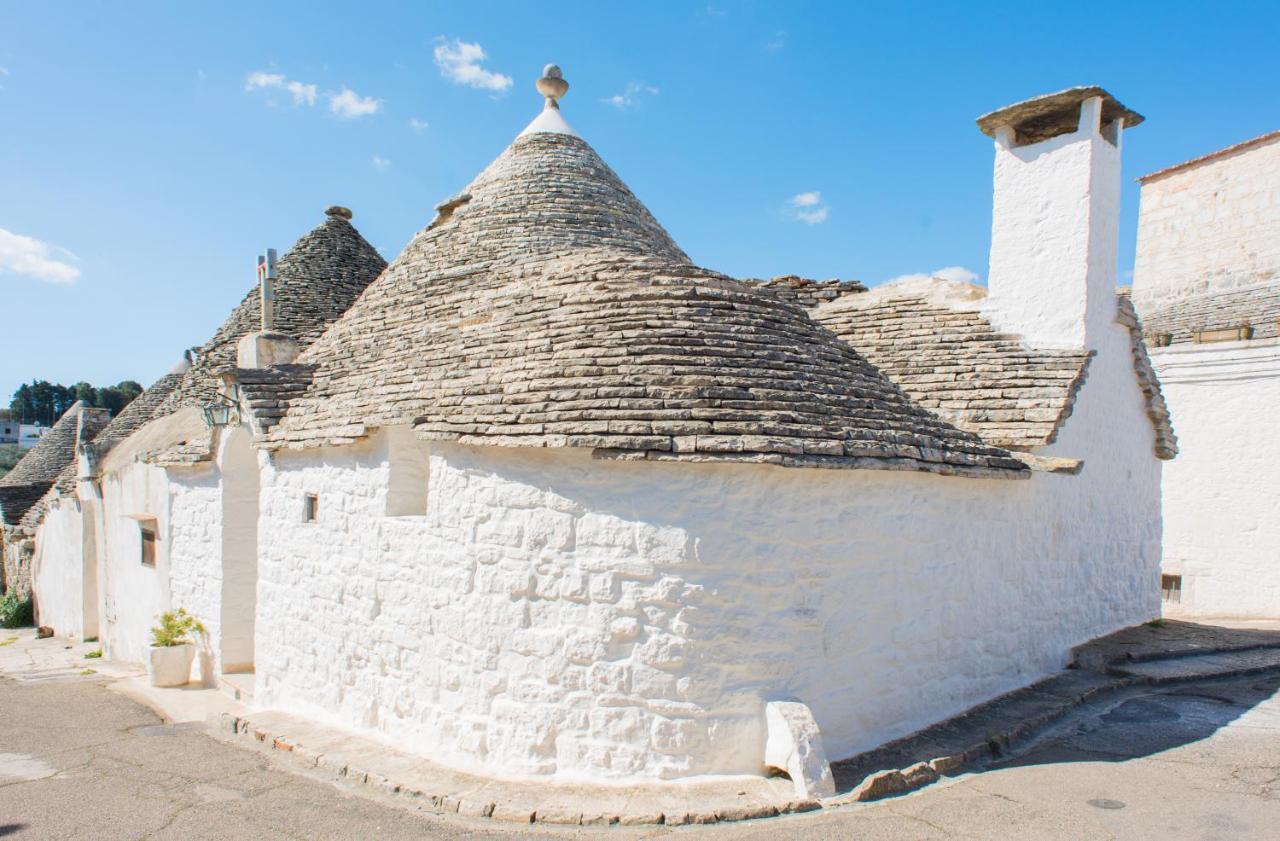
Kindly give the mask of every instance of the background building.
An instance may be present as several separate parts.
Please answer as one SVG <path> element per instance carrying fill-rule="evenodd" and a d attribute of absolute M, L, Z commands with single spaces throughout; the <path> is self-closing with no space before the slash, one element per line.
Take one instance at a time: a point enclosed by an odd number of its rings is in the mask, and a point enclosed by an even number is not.
<path fill-rule="evenodd" d="M 1164 469 L 1164 527 L 1163 584 L 1166 614 L 1177 616 L 1280 617 L 1280 438 L 1275 433 L 1280 399 L 1280 137 L 1280 130 L 1143 177 L 1133 298 L 1142 315 L 1148 343 L 1180 441 L 1182 454 Z"/>

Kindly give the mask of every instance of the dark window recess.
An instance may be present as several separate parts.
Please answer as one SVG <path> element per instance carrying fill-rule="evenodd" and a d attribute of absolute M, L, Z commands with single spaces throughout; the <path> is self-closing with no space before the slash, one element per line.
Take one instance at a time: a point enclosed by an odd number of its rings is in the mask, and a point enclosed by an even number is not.
<path fill-rule="evenodd" d="M 146 566 L 154 567 L 156 563 L 156 551 L 157 533 L 155 521 L 141 521 L 139 525 L 141 544 L 141 563 Z"/>
<path fill-rule="evenodd" d="M 1165 602 L 1176 603 L 1181 603 L 1182 577 L 1179 575 L 1161 575 L 1161 581 L 1162 597 Z"/>
<path fill-rule="evenodd" d="M 314 494 L 307 494 L 305 498 L 304 517 L 304 522 L 311 523 L 317 521 L 318 511 L 318 495 Z"/>

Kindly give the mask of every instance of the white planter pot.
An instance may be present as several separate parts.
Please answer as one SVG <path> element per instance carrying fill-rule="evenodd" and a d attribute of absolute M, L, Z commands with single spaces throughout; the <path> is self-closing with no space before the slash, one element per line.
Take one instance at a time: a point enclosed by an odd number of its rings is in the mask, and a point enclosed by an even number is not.
<path fill-rule="evenodd" d="M 196 649 L 190 644 L 164 647 L 152 646 L 149 650 L 149 673 L 151 685 L 157 687 L 172 687 L 186 685 L 189 681 L 191 667 Z"/>

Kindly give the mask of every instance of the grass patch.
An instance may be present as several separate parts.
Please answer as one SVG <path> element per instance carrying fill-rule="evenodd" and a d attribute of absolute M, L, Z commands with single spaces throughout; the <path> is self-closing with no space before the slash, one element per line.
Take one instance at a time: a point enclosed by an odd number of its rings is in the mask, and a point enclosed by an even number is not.
<path fill-rule="evenodd" d="M 1163 627 L 1166 623 L 1166 620 L 1163 618 L 1157 618 L 1144 623 L 1146 627 L 1157 628 Z"/>
<path fill-rule="evenodd" d="M 87 668 L 82 670 L 79 674 L 82 676 L 87 676 L 91 675 L 96 674 L 96 670 L 89 668 Z"/>
<path fill-rule="evenodd" d="M 10 645 L 18 641 L 21 638 L 18 636 L 11 636 L 1 641 L 0 642 L 0 647 Z"/>
<path fill-rule="evenodd" d="M 101 649 L 98 649 L 87 652 L 83 655 L 85 659 L 97 659 L 102 657 L 103 653 Z"/>

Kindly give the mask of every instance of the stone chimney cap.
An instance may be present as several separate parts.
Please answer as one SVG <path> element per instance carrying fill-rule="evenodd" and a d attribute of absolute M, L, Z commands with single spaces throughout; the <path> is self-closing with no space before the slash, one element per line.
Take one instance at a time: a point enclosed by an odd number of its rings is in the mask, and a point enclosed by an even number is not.
<path fill-rule="evenodd" d="M 1014 129 L 1021 144 L 1035 143 L 1066 133 L 1076 131 L 1079 125 L 1080 107 L 1084 101 L 1096 97 L 1103 98 L 1102 123 L 1106 125 L 1123 116 L 1125 128 L 1131 128 L 1143 122 L 1145 118 L 1124 106 L 1103 88 L 1096 86 L 1081 86 L 1033 98 L 994 111 L 977 118 L 977 125 L 984 134 L 994 138 L 998 128 L 1007 127 Z"/>
<path fill-rule="evenodd" d="M 352 219 L 353 215 L 352 211 L 348 208 L 342 206 L 334 205 L 326 208 L 325 213 L 329 217 L 347 220 Z"/>

